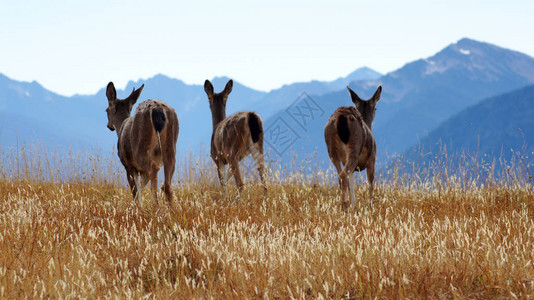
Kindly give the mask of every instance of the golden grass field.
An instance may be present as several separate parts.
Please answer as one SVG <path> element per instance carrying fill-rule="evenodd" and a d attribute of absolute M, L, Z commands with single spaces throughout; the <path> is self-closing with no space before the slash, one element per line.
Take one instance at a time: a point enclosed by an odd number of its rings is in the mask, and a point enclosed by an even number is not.
<path fill-rule="evenodd" d="M 516 180 L 506 183 L 466 183 L 453 176 L 434 182 L 432 178 L 425 180 L 378 180 L 373 209 L 369 208 L 367 184 L 360 184 L 357 190 L 358 208 L 347 213 L 342 211 L 337 184 L 302 180 L 297 178 L 281 180 L 271 172 L 268 197 L 263 199 L 261 188 L 254 179 L 248 179 L 242 199 L 236 202 L 236 187 L 231 180 L 229 198 L 224 198 L 215 179 L 215 167 L 207 160 L 195 166 L 189 165 L 191 173 L 174 180 L 175 201 L 169 205 L 163 199 L 156 205 L 145 188 L 143 202 L 134 205 L 130 191 L 121 183 L 125 175 L 120 165 L 107 166 L 105 160 L 98 159 L 69 180 L 59 180 L 64 172 L 76 170 L 76 162 L 56 168 L 53 162 L 33 163 L 29 155 L 17 156 L 4 153 L 0 190 L 0 298 L 172 298 L 179 299 L 202 298 L 387 298 L 534 298 L 534 193 L 532 182 Z M 6 161 L 11 163 L 11 171 L 6 171 Z M 59 158 L 64 162 L 78 158 Z M 333 176 L 321 173 L 317 177 Z"/>

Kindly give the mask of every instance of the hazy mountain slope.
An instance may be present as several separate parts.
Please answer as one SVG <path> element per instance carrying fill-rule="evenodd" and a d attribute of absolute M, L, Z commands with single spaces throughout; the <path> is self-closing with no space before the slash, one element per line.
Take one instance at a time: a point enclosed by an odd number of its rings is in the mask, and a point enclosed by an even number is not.
<path fill-rule="evenodd" d="M 345 77 L 341 77 L 333 81 L 320 81 L 314 80 L 307 82 L 299 82 L 285 85 L 278 89 L 273 90 L 265 95 L 255 108 L 262 116 L 264 119 L 268 119 L 276 113 L 285 110 L 292 104 L 300 99 L 304 94 L 312 96 L 317 96 L 329 93 L 343 89 L 351 82 L 357 80 L 374 80 L 380 77 L 381 74 L 367 67 L 361 67 L 352 72 Z"/>
<path fill-rule="evenodd" d="M 328 83 L 331 88 L 335 90 L 340 90 L 346 87 L 350 83 L 356 81 L 363 81 L 376 80 L 383 76 L 382 74 L 375 71 L 367 67 L 362 67 L 352 72 L 345 77 L 341 77 L 335 80 Z"/>
<path fill-rule="evenodd" d="M 486 154 L 492 157 L 503 157 L 509 159 L 513 153 L 509 150 L 519 151 L 526 150 L 526 154 L 530 155 L 534 150 L 534 85 L 504 94 L 485 99 L 479 103 L 456 114 L 442 123 L 427 136 L 421 140 L 419 144 L 407 151 L 406 156 L 412 160 L 419 160 L 421 151 L 432 153 L 446 150 L 448 154 L 463 152 L 482 155 Z"/>

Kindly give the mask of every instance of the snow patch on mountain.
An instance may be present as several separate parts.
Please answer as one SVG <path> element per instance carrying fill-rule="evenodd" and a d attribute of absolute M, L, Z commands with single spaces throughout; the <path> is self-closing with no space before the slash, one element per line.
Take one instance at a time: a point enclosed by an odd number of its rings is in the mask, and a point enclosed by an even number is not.
<path fill-rule="evenodd" d="M 471 54 L 471 51 L 466 49 L 459 49 L 459 52 L 462 54 L 467 55 Z"/>

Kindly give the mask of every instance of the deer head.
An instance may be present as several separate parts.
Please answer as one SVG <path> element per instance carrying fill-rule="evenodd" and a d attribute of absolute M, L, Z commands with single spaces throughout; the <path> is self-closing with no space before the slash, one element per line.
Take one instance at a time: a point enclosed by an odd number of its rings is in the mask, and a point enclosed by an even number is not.
<path fill-rule="evenodd" d="M 367 100 L 363 100 L 352 90 L 347 86 L 347 88 L 351 96 L 352 101 L 362 116 L 364 121 L 370 129 L 373 122 L 376 110 L 376 105 L 381 96 L 382 88 L 380 85 L 371 98 Z"/>
<path fill-rule="evenodd" d="M 121 100 L 117 98 L 116 91 L 113 82 L 109 82 L 106 91 L 106 95 L 108 99 L 108 107 L 106 110 L 108 118 L 108 122 L 107 127 L 112 131 L 119 130 L 123 121 L 130 116 L 132 109 L 139 97 L 144 87 L 144 84 L 137 90 L 134 88 L 131 94 L 125 99 Z"/>
<path fill-rule="evenodd" d="M 230 79 L 227 83 L 223 91 L 219 93 L 214 93 L 214 89 L 213 86 L 209 80 L 205 80 L 204 88 L 209 100 L 210 108 L 212 114 L 213 128 L 220 122 L 226 118 L 226 106 L 227 100 L 229 95 L 232 90 L 233 85 L 233 81 Z"/>

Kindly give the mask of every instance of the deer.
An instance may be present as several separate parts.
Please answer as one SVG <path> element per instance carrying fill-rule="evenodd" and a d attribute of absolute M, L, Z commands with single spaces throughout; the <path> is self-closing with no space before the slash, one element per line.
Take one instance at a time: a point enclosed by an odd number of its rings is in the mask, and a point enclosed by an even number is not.
<path fill-rule="evenodd" d="M 178 118 L 174 109 L 163 101 L 157 100 L 147 100 L 139 104 L 134 115 L 130 116 L 131 112 L 143 89 L 144 84 L 138 89 L 134 89 L 126 99 L 118 99 L 114 83 L 110 81 L 105 92 L 108 99 L 108 106 L 106 110 L 108 118 L 107 128 L 112 131 L 116 131 L 118 139 L 117 146 L 119 159 L 126 170 L 127 179 L 134 199 L 139 204 L 142 190 L 150 180 L 151 196 L 157 204 L 157 185 L 159 168 L 163 165 L 164 169 L 164 182 L 162 188 L 168 203 L 172 202 L 171 181 L 175 170 L 176 154 L 176 147 L 179 130 Z"/>
<path fill-rule="evenodd" d="M 216 165 L 220 184 L 225 195 L 227 195 L 227 185 L 228 175 L 233 175 L 239 192 L 238 199 L 240 198 L 244 185 L 242 176 L 239 167 L 239 162 L 250 154 L 253 158 L 257 166 L 263 191 L 265 197 L 267 194 L 267 190 L 264 179 L 264 137 L 263 122 L 261 118 L 257 113 L 250 111 L 240 111 L 226 118 L 226 105 L 228 98 L 233 86 L 233 82 L 230 78 L 223 91 L 219 93 L 215 93 L 212 83 L 207 79 L 204 84 L 204 89 L 207 95 L 212 116 L 212 120 L 213 130 L 211 138 L 211 157 Z"/>
<path fill-rule="evenodd" d="M 367 100 L 363 100 L 352 90 L 347 86 L 349 92 L 354 106 L 341 106 L 333 113 L 327 122 L 324 129 L 324 135 L 329 157 L 337 171 L 341 193 L 342 207 L 345 211 L 348 207 L 347 196 L 347 192 L 350 194 L 351 206 L 355 206 L 354 188 L 355 182 L 353 172 L 367 170 L 367 178 L 369 185 L 370 206 L 372 207 L 373 195 L 373 185 L 375 169 L 376 153 L 376 143 L 372 131 L 372 124 L 376 110 L 376 105 L 381 96 L 382 86 L 379 86 L 373 96 Z"/>

